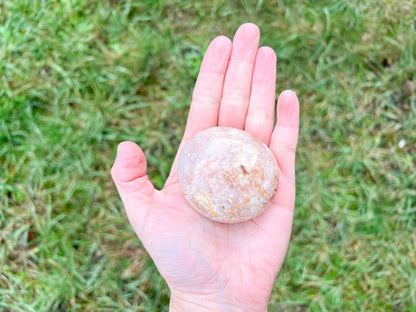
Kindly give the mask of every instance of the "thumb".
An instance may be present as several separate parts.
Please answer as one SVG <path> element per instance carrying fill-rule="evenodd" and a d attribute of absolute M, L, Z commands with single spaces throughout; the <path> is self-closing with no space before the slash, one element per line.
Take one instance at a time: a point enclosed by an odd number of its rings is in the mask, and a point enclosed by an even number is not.
<path fill-rule="evenodd" d="M 121 199 L 125 202 L 131 195 L 140 193 L 140 197 L 148 198 L 152 196 L 154 189 L 146 174 L 147 166 L 146 160 L 143 152 L 138 145 L 132 142 L 126 141 L 119 144 L 117 151 L 117 155 L 113 166 L 111 170 L 111 174 L 114 181 L 119 192 Z"/>

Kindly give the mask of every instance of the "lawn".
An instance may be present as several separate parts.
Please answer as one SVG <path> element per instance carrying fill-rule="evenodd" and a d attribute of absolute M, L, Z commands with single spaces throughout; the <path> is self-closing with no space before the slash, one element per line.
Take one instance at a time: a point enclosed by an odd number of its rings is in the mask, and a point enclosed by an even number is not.
<path fill-rule="evenodd" d="M 352 0 L 200 1 L 72 0 L 58 1 L 36 0 L 0 0 L 0 311 L 168 311 L 169 291 L 129 224 L 109 173 L 118 143 L 126 139 L 139 143 L 147 156 L 151 181 L 159 188 L 163 187 L 183 132 L 194 84 L 203 54 L 211 39 L 220 34 L 231 37 L 241 23 L 255 22 L 262 31 L 261 44 L 271 46 L 278 55 L 277 91 L 292 88 L 299 96 L 301 108 L 300 136 L 297 157 L 297 190 L 296 209 L 290 248 L 270 298 L 269 311 L 416 311 L 416 4 L 414 0 Z"/>

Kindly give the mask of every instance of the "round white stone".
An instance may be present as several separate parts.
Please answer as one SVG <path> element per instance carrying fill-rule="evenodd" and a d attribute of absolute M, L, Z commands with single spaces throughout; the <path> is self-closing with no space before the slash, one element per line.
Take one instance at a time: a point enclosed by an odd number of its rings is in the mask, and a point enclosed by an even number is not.
<path fill-rule="evenodd" d="M 238 129 L 226 127 L 213 127 L 205 130 L 195 135 L 187 144 L 181 154 L 178 167 L 178 178 L 184 195 L 188 202 L 201 214 L 215 221 L 226 223 L 234 223 L 246 221 L 259 215 L 267 208 L 276 192 L 279 178 L 279 169 L 274 155 L 266 145 L 248 133 Z"/>

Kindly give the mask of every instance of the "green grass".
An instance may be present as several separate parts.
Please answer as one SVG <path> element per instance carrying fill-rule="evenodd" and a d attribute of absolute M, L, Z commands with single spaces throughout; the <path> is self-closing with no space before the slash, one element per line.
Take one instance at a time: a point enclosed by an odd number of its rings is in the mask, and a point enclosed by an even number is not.
<path fill-rule="evenodd" d="M 301 125 L 297 164 L 297 198 L 292 240 L 285 263 L 276 282 L 270 301 L 269 311 L 414 311 L 416 306 L 416 6 L 413 0 L 251 1 L 167 1 L 7 0 L 0 3 L 0 311 L 167 311 L 170 292 L 130 227 L 109 175 L 117 144 L 124 140 L 136 141 L 148 156 L 150 178 L 160 188 L 167 176 L 182 134 L 193 86 L 203 54 L 210 40 L 220 34 L 231 36 L 240 24 L 249 21 L 257 23 L 262 31 L 261 43 L 276 49 L 278 60 L 277 90 L 292 89 L 297 90 L 301 105 Z"/>

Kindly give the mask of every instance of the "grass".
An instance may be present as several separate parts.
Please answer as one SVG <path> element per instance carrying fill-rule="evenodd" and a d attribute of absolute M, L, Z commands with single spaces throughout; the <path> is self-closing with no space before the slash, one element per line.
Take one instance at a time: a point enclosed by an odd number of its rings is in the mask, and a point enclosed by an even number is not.
<path fill-rule="evenodd" d="M 136 141 L 148 156 L 150 178 L 160 188 L 167 176 L 183 131 L 193 86 L 203 54 L 210 40 L 218 34 L 232 35 L 240 24 L 249 21 L 257 23 L 262 31 L 261 43 L 276 49 L 278 60 L 277 90 L 289 88 L 297 91 L 301 104 L 301 127 L 297 163 L 297 198 L 292 240 L 285 263 L 276 282 L 270 301 L 269 311 L 414 311 L 416 307 L 416 114 L 416 7 L 413 0 L 251 1 L 163 1 L 11 0 L 0 3 L 0 311 L 167 311 L 169 296 L 167 287 L 129 225 L 109 174 L 117 144 L 124 140 Z"/>

